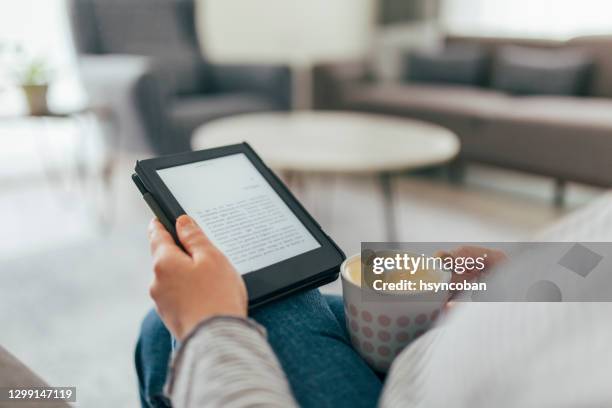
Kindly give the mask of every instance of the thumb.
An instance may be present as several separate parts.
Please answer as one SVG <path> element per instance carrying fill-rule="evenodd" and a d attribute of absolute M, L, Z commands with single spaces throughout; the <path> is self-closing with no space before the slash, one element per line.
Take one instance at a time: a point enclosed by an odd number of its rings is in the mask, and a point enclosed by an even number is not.
<path fill-rule="evenodd" d="M 176 222 L 176 228 L 178 237 L 185 250 L 194 258 L 198 257 L 202 255 L 213 247 L 210 241 L 196 222 L 192 218 L 187 215 L 181 215 Z"/>

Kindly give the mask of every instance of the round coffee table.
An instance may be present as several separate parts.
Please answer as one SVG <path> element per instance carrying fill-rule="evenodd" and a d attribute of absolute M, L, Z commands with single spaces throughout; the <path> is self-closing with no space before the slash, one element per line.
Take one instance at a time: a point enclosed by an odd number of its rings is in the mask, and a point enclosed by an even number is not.
<path fill-rule="evenodd" d="M 214 121 L 197 129 L 192 140 L 192 147 L 196 150 L 236 143 L 248 142 L 270 168 L 286 173 L 358 173 L 379 175 L 385 203 L 385 214 L 388 240 L 393 242 L 396 238 L 391 180 L 393 173 L 443 164 L 454 158 L 460 149 L 459 140 L 452 132 L 439 126 L 419 121 L 380 115 L 347 112 L 305 111 L 304 112 L 247 114 Z"/>

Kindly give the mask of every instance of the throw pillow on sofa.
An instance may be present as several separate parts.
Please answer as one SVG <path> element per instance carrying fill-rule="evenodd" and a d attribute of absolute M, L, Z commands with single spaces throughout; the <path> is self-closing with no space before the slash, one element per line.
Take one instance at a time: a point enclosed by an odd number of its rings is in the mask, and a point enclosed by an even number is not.
<path fill-rule="evenodd" d="M 593 64 L 592 58 L 583 52 L 569 49 L 542 49 L 514 46 L 505 46 L 498 49 L 493 66 L 491 87 L 513 94 L 526 95 L 583 95 L 587 93 L 589 79 Z"/>
<path fill-rule="evenodd" d="M 411 82 L 438 83 L 479 86 L 486 82 L 486 77 L 488 61 L 486 54 L 483 50 L 476 46 L 462 45 L 453 45 L 434 51 L 418 51 L 410 53 L 407 57 L 405 79 Z"/>

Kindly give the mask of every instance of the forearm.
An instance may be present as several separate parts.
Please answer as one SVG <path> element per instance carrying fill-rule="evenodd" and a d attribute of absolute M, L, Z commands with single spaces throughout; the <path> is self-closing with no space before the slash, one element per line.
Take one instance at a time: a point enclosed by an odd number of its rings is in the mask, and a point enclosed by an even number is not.
<path fill-rule="evenodd" d="M 251 321 L 239 318 L 219 317 L 202 322 L 184 341 L 172 365 L 168 388 L 168 392 L 175 408 L 230 406 L 235 407 L 255 406 L 288 407 L 297 406 L 284 373 L 275 355 L 266 340 L 264 330 Z"/>

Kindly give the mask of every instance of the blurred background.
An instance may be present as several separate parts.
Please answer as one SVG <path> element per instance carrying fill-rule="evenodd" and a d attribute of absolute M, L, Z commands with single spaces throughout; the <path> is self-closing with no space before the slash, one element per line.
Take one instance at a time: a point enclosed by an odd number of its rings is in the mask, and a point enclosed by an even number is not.
<path fill-rule="evenodd" d="M 151 269 L 145 231 L 151 214 L 129 179 L 136 159 L 204 147 L 207 129 L 252 113 L 350 112 L 367 122 L 372 116 L 401 119 L 407 135 L 418 131 L 411 119 L 431 123 L 432 137 L 459 147 L 459 152 L 439 159 L 434 147 L 414 141 L 414 149 L 434 158 L 424 166 L 410 163 L 392 179 L 392 211 L 398 239 L 406 241 L 511 241 L 524 240 L 603 194 L 612 182 L 612 4 L 605 0 L 351 0 L 292 2 L 277 0 L 0 0 L 0 210 L 4 216 L 0 249 L 0 343 L 55 386 L 77 386 L 78 406 L 137 406 L 138 398 L 132 354 L 142 317 L 152 305 L 147 295 Z M 300 181 L 289 186 L 348 255 L 358 251 L 361 241 L 385 240 L 389 235 L 384 223 L 389 209 L 376 174 L 322 174 L 300 169 Z M 413 148 L 400 144 L 383 146 L 394 151 Z M 334 283 L 323 290 L 338 291 Z M 333 135 L 336 127 L 322 130 Z"/>

